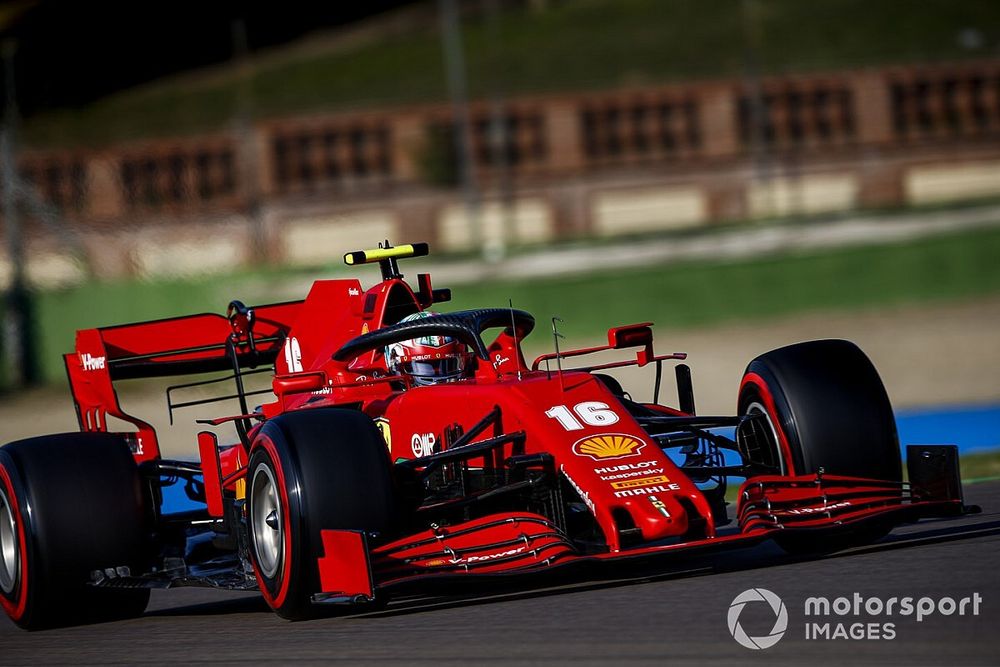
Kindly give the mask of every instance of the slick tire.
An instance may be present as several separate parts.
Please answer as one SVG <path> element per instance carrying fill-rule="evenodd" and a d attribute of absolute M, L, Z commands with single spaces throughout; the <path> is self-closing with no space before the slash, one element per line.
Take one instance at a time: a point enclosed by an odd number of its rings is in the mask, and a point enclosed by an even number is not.
<path fill-rule="evenodd" d="M 388 453 L 383 440 L 371 419 L 360 412 L 333 408 L 319 408 L 284 414 L 265 423 L 252 444 L 247 477 L 248 527 L 251 560 L 262 593 L 269 606 L 284 619 L 297 620 L 316 615 L 316 608 L 311 605 L 311 596 L 320 591 L 317 561 L 322 555 L 321 530 L 326 529 L 347 529 L 379 534 L 388 527 L 394 515 L 394 498 Z"/>
<path fill-rule="evenodd" d="M 821 340 L 800 343 L 771 351 L 756 358 L 747 367 L 739 390 L 738 415 L 760 413 L 765 415 L 783 475 L 807 475 L 823 470 L 826 474 L 894 481 L 902 481 L 900 450 L 893 411 L 883 383 L 870 360 L 855 344 L 844 340 Z M 824 546 L 790 536 L 778 542 L 789 551 L 826 551 L 871 541 L 885 534 L 888 528 L 877 527 L 844 536 Z"/>
<path fill-rule="evenodd" d="M 149 602 L 149 589 L 105 589 L 89 585 L 93 570 L 126 567 L 135 575 L 145 571 L 148 530 L 147 505 L 139 473 L 123 435 L 103 433 L 77 433 L 46 436 L 9 443 L 0 450 L 0 603 L 17 626 L 31 630 L 141 616 Z"/>

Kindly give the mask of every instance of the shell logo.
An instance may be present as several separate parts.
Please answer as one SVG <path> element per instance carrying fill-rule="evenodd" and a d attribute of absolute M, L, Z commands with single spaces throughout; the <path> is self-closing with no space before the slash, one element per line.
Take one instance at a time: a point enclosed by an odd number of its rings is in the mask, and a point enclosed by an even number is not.
<path fill-rule="evenodd" d="M 579 456 L 587 456 L 595 460 L 603 460 L 621 458 L 637 455 L 642 449 L 646 443 L 626 434 L 603 434 L 603 435 L 587 437 L 573 444 L 573 452 Z"/>

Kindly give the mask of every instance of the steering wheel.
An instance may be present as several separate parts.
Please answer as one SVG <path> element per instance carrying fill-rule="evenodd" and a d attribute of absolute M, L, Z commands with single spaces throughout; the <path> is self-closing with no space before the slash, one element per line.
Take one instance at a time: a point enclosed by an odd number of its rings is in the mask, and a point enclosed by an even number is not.
<path fill-rule="evenodd" d="M 516 334 L 519 339 L 524 338 L 533 330 L 535 323 L 533 316 L 525 311 L 500 308 L 486 308 L 445 313 L 388 326 L 356 337 L 343 345 L 332 357 L 336 361 L 348 361 L 374 349 L 383 348 L 394 343 L 426 336 L 450 336 L 468 345 L 480 359 L 488 360 L 487 348 L 480 336 L 483 331 L 490 328 L 503 327 L 508 335 Z"/>

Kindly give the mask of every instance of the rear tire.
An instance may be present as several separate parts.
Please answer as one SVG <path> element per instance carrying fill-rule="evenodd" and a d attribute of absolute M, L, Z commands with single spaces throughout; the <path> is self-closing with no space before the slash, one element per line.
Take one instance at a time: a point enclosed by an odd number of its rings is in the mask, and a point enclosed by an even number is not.
<path fill-rule="evenodd" d="M 763 413 L 776 447 L 782 475 L 808 475 L 821 471 L 831 474 L 898 482 L 902 480 L 900 452 L 893 411 L 882 381 L 870 360 L 855 344 L 844 340 L 821 340 L 801 343 L 777 349 L 756 358 L 747 366 L 739 392 L 738 414 Z M 798 553 L 835 550 L 871 542 L 885 535 L 890 526 L 869 526 L 856 532 L 846 532 L 835 539 L 818 544 L 813 539 L 790 535 L 776 539 L 786 551 Z"/>
<path fill-rule="evenodd" d="M 132 617 L 143 614 L 149 599 L 149 589 L 104 589 L 88 585 L 93 570 L 125 566 L 134 574 L 141 574 L 145 566 L 145 545 L 148 534 L 147 506 L 138 469 L 121 434 L 78 433 L 47 436 L 9 443 L 0 450 L 0 602 L 13 621 L 22 628 L 32 630 L 61 625 L 78 624 Z"/>
<path fill-rule="evenodd" d="M 271 608 L 283 618 L 297 620 L 315 615 L 310 596 L 320 591 L 317 559 L 322 556 L 321 529 L 343 529 L 383 532 L 392 521 L 394 506 L 389 457 L 384 441 L 370 418 L 360 412 L 330 408 L 319 408 L 284 414 L 265 423 L 253 444 L 247 476 L 248 520 L 251 559 L 263 596 Z"/>

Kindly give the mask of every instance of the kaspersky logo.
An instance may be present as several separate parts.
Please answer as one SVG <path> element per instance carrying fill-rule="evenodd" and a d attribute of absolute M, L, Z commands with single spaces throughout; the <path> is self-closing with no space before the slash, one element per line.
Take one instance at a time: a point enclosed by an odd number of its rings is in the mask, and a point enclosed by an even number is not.
<path fill-rule="evenodd" d="M 579 456 L 586 456 L 596 460 L 606 460 L 633 456 L 639 453 L 646 443 L 625 434 L 603 434 L 603 435 L 587 437 L 573 444 L 573 452 Z"/>
<path fill-rule="evenodd" d="M 788 615 L 787 610 L 781 598 L 771 591 L 761 588 L 753 588 L 742 592 L 733 600 L 729 609 L 727 618 L 729 631 L 732 636 L 740 645 L 753 650 L 767 649 L 774 645 L 783 637 L 788 625 Z M 740 623 L 740 618 L 749 603 L 752 609 L 761 608 L 769 611 L 763 613 L 773 613 L 775 620 L 770 632 L 766 635 L 750 637 Z M 763 605 L 752 603 L 765 603 Z"/>

